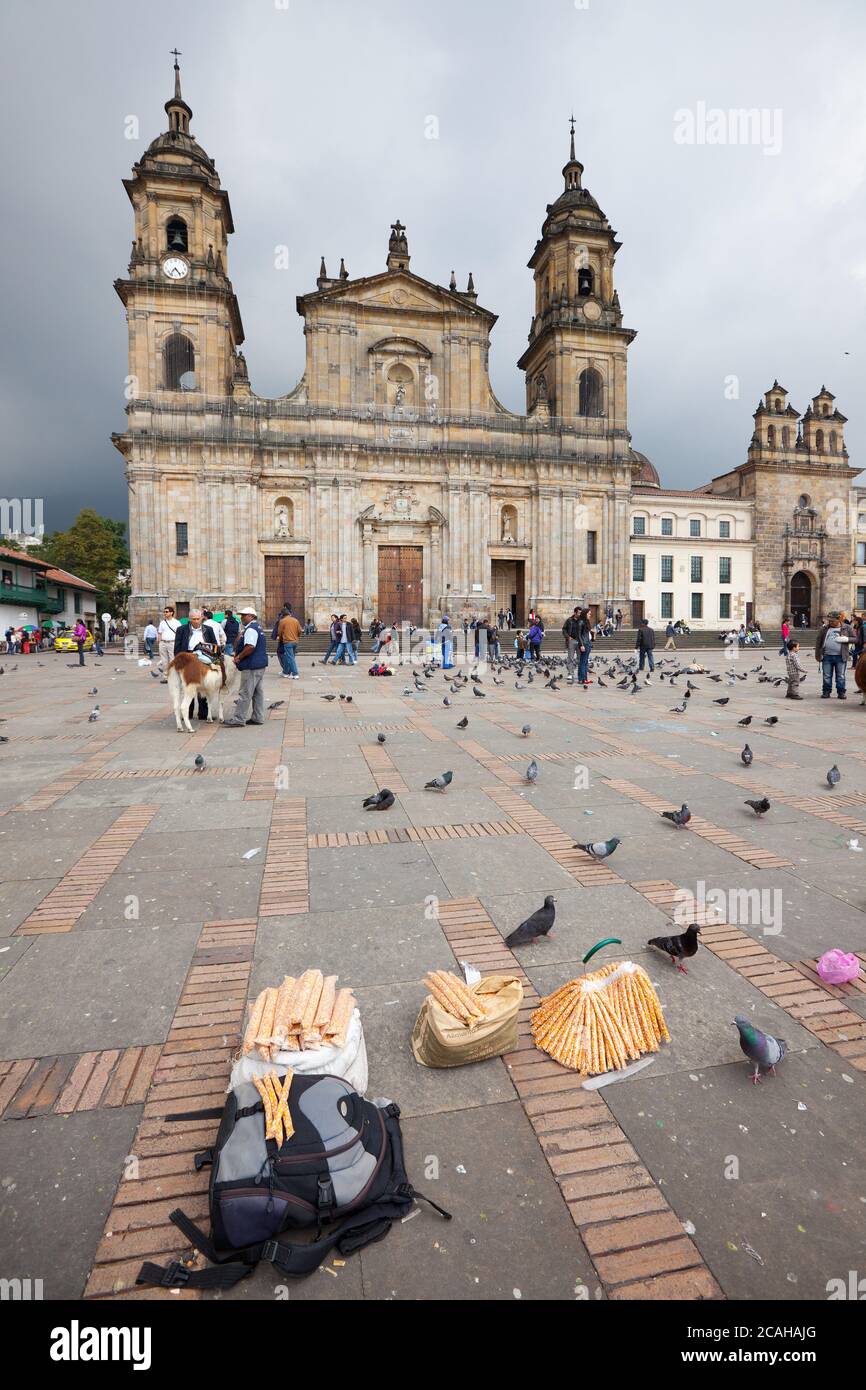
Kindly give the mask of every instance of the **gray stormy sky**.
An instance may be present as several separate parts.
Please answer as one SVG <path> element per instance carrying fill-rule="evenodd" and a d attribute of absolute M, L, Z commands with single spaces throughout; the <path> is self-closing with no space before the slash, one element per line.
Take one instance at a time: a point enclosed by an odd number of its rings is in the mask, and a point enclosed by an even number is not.
<path fill-rule="evenodd" d="M 853 463 L 863 461 L 866 267 L 866 7 L 861 0 L 657 0 L 500 0 L 406 0 L 174 0 L 48 0 L 16 6 L 6 0 L 2 14 L 2 364 L 0 368 L 0 495 L 44 498 L 47 529 L 65 526 L 82 504 L 126 516 L 122 462 L 108 435 L 124 427 L 125 318 L 111 282 L 126 271 L 133 216 L 120 180 L 166 121 L 163 105 L 172 89 L 170 48 L 180 48 L 184 96 L 193 108 L 192 131 L 217 165 L 237 222 L 228 264 L 243 316 L 252 389 L 271 397 L 291 389 L 303 370 L 303 336 L 294 296 L 313 287 L 322 253 L 333 275 L 343 255 L 352 277 L 383 268 L 389 225 L 398 215 L 407 226 L 413 271 L 442 284 L 473 271 L 480 302 L 498 314 L 491 355 L 492 386 L 507 407 L 524 410 L 523 378 L 514 364 L 525 346 L 532 304 L 532 276 L 526 267 L 548 204 L 560 194 L 572 106 L 585 182 L 621 236 L 617 281 L 626 322 L 640 333 L 630 352 L 630 425 L 635 446 L 653 458 L 665 484 L 691 486 L 743 460 L 758 397 L 777 375 L 800 411 L 825 382 L 850 420 L 846 433 Z M 767 155 L 759 145 L 687 145 L 674 142 L 675 111 L 709 107 L 781 111 L 781 152 Z M 274 269 L 274 248 L 289 246 L 289 270 Z M 141 121 L 138 143 L 123 136 L 129 114 Z M 725 378 L 739 377 L 740 399 L 725 399 Z M 439 139 L 426 139 L 430 115 L 439 121 Z"/>

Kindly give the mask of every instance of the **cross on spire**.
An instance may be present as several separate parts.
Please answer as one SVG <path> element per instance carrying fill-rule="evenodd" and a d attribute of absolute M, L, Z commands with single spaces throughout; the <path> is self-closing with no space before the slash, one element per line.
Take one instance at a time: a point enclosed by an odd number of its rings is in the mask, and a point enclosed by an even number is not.
<path fill-rule="evenodd" d="M 570 131 L 571 135 L 570 154 L 570 158 L 573 162 L 576 159 L 574 138 L 575 134 L 575 120 L 573 112 L 570 117 Z"/>

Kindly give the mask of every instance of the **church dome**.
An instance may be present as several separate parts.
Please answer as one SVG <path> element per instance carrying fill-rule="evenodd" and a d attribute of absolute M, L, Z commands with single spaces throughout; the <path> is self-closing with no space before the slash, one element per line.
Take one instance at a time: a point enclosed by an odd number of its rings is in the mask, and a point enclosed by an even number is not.
<path fill-rule="evenodd" d="M 640 472 L 636 480 L 636 485 L 641 486 L 660 487 L 660 477 L 655 467 L 646 455 L 637 451 L 633 451 L 633 462 L 640 463 Z"/>

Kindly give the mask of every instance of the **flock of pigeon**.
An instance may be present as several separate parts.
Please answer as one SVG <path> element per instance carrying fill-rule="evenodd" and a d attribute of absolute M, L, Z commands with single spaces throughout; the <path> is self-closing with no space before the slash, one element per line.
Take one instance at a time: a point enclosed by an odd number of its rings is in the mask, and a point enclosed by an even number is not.
<path fill-rule="evenodd" d="M 670 711 L 681 716 L 689 707 L 689 703 L 702 689 L 688 677 L 695 674 L 717 686 L 725 680 L 732 691 L 754 674 L 758 684 L 782 685 L 785 679 L 769 675 L 763 663 L 742 674 L 732 671 L 726 675 L 682 667 L 676 659 L 660 658 L 655 671 L 642 676 L 636 658 L 596 656 L 593 663 L 595 681 L 602 690 L 611 687 L 635 696 L 655 679 L 677 690 L 681 678 L 686 677 L 681 703 Z M 507 675 L 514 676 L 514 689 L 520 691 L 543 679 L 543 689 L 556 692 L 564 679 L 573 684 L 570 673 L 555 668 L 566 666 L 565 657 L 553 657 L 534 665 L 510 656 L 491 667 L 493 686 L 505 687 Z M 740 1014 L 732 1021 L 738 1030 L 740 1047 L 753 1065 L 752 1080 L 757 1085 L 763 1072 L 775 1073 L 775 1065 L 784 1058 L 787 1048 L 785 1041 L 766 1034 Z M 511 950 L 551 936 L 556 916 L 555 897 L 547 894 L 541 907 L 524 920 L 505 939 Z M 648 945 L 666 955 L 681 974 L 688 974 L 684 962 L 697 954 L 700 926 L 694 922 L 681 934 L 649 938 Z M 442 672 L 449 689 L 441 703 L 451 709 L 454 697 L 469 687 L 474 698 L 485 699 L 484 680 L 476 668 L 471 674 Z M 577 843 L 573 847 L 599 863 L 613 855 L 622 840 L 615 836 L 606 840 Z M 434 662 L 413 673 L 413 683 L 402 690 L 405 697 L 428 696 L 438 668 Z M 383 811 L 394 805 L 395 795 L 385 787 L 363 801 L 364 810 Z M 660 816 L 680 830 L 688 825 L 692 813 L 685 801 L 678 810 L 662 811 Z M 453 772 L 447 771 L 425 783 L 425 789 L 443 794 L 453 781 Z M 745 799 L 745 803 L 759 819 L 772 809 L 767 796 Z M 533 785 L 539 777 L 539 764 L 533 757 L 524 772 L 525 783 Z M 739 755 L 743 765 L 750 768 L 756 757 L 747 741 Z M 836 764 L 825 774 L 828 785 L 834 789 L 842 777 Z M 723 709 L 730 703 L 731 694 L 712 698 L 712 704 Z M 754 718 L 749 713 L 736 721 L 739 728 L 749 728 Z M 763 722 L 768 728 L 779 724 L 779 716 L 768 716 Z M 520 734 L 527 739 L 533 731 L 530 724 L 523 724 Z M 455 726 L 462 731 L 470 725 L 467 714 Z M 386 734 L 378 733 L 378 743 L 385 744 Z"/>

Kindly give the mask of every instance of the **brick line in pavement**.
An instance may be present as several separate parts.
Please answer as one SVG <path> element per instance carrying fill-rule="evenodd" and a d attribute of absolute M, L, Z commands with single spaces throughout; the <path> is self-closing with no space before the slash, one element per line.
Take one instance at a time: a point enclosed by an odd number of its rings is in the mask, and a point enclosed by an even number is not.
<path fill-rule="evenodd" d="M 259 917 L 297 915 L 309 912 L 309 840 L 306 821 L 306 800 L 301 797 L 281 797 L 276 800 L 272 815 L 259 906 Z"/>
<path fill-rule="evenodd" d="M 727 851 L 743 861 L 757 868 L 783 868 L 792 866 L 792 861 L 767 850 L 762 850 L 736 834 L 716 826 L 702 817 L 692 813 L 686 829 Z M 660 814 L 664 811 L 679 809 L 675 804 L 650 792 L 624 779 L 616 778 L 604 778 L 604 784 L 621 793 L 634 802 Z"/>
<path fill-rule="evenodd" d="M 592 859 L 583 851 L 575 848 L 572 838 L 518 794 L 499 787 L 482 789 L 522 830 L 551 855 L 554 860 L 580 884 L 585 887 L 603 886 L 624 881 L 607 864 Z"/>
<path fill-rule="evenodd" d="M 257 751 L 244 797 L 245 801 L 256 800 L 274 801 L 276 796 L 276 768 L 281 765 L 281 749 L 263 748 Z"/>
<path fill-rule="evenodd" d="M 754 777 L 733 773 L 715 773 L 719 779 L 745 789 L 751 790 L 755 799 L 763 795 L 778 802 L 846 829 L 866 835 L 866 822 L 845 813 L 839 806 L 862 804 L 859 797 L 837 799 L 831 796 L 804 796 L 760 784 L 756 787 Z"/>
<path fill-rule="evenodd" d="M 438 920 L 457 960 L 465 960 L 484 973 L 501 972 L 518 976 L 524 987 L 524 1002 L 519 1014 L 517 1049 L 502 1060 L 602 1285 L 610 1299 L 720 1299 L 724 1296 L 701 1255 L 611 1112 L 601 1091 L 584 1091 L 582 1075 L 564 1068 L 535 1047 L 528 1020 L 541 999 L 477 898 L 440 902 Z"/>
<path fill-rule="evenodd" d="M 119 1107 L 143 1102 L 160 1052 L 160 1044 L 0 1062 L 0 1118 L 7 1120 L 52 1114 L 67 1114 L 89 1110 Z"/>
<path fill-rule="evenodd" d="M 188 777 L 193 776 L 248 776 L 253 770 L 252 764 L 233 766 L 178 767 L 139 769 L 112 769 L 91 773 L 84 780 L 105 780 Z"/>
<path fill-rule="evenodd" d="M 524 833 L 520 826 L 511 821 L 502 821 L 433 825 L 414 827 L 394 827 L 366 832 L 325 832 L 308 835 L 308 848 L 338 848 L 350 846 L 413 842 L 417 843 L 490 837 L 519 835 Z"/>
<path fill-rule="evenodd" d="M 842 996 L 836 995 L 816 976 L 809 978 L 801 968 L 804 963 L 790 964 L 776 956 L 746 931 L 718 919 L 714 909 L 696 907 L 694 918 L 702 927 L 700 942 L 809 1032 L 836 1052 L 858 1070 L 866 1071 L 866 1020 L 846 1007 Z M 632 887 L 654 905 L 672 917 L 682 902 L 682 890 L 670 880 L 633 882 Z"/>
<path fill-rule="evenodd" d="M 372 775 L 378 790 L 389 789 L 396 794 L 407 793 L 409 789 L 386 749 L 377 743 L 372 745 L 359 745 L 360 751 Z"/>
<path fill-rule="evenodd" d="M 160 808 L 155 805 L 133 805 L 124 809 L 109 829 L 99 836 L 17 929 L 14 935 L 30 935 L 46 933 L 62 933 L 70 931 L 108 881 Z"/>
<path fill-rule="evenodd" d="M 208 922 L 202 928 L 166 1042 L 162 1046 L 144 1102 L 143 1112 L 85 1288 L 85 1298 L 197 1299 L 200 1291 L 136 1288 L 135 1280 L 143 1259 L 162 1264 L 189 1255 L 188 1242 L 167 1217 L 177 1204 L 194 1220 L 207 1224 L 209 1171 L 195 1172 L 193 1153 L 213 1143 L 219 1123 L 215 1120 L 197 1119 L 182 1121 L 167 1118 L 175 1113 L 223 1106 L 231 1056 L 240 1043 L 256 934 L 255 920 Z"/>

